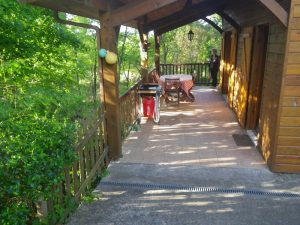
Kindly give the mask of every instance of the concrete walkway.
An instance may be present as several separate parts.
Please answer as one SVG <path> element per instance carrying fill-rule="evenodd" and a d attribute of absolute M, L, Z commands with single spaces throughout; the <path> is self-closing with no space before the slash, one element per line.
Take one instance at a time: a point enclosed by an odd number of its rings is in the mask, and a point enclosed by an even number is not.
<path fill-rule="evenodd" d="M 253 224 L 286 224 L 293 225 L 300 224 L 300 175 L 282 174 L 272 174 L 254 146 L 237 146 L 233 139 L 231 134 L 245 134 L 236 121 L 235 116 L 231 110 L 227 108 L 222 96 L 214 89 L 197 87 L 192 90 L 197 100 L 193 103 L 186 103 L 170 106 L 163 105 L 161 112 L 161 120 L 160 125 L 156 125 L 150 120 L 143 120 L 141 130 L 131 133 L 123 145 L 123 158 L 119 161 L 110 164 L 109 169 L 110 175 L 103 180 L 93 193 L 100 198 L 89 204 L 84 203 L 70 219 L 69 224 L 125 225 L 168 224 L 172 225 L 195 224 L 226 224 L 230 225 Z"/>

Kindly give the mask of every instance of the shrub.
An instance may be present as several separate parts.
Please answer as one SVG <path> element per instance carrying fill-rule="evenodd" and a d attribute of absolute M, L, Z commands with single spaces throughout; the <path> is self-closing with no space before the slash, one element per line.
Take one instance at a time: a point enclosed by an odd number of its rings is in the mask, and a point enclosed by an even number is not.
<path fill-rule="evenodd" d="M 53 186 L 59 184 L 62 180 L 65 166 L 71 163 L 75 158 L 74 150 L 72 146 L 74 142 L 74 126 L 66 121 L 60 121 L 59 120 L 36 116 L 18 117 L 12 118 L 0 123 L 0 178 L 0 196 L 1 200 L 0 211 L 0 224 L 8 225 L 9 224 L 24 224 L 31 223 L 34 219 L 36 210 L 35 204 L 38 200 L 45 199 L 43 200 L 54 198 L 52 191 Z"/>

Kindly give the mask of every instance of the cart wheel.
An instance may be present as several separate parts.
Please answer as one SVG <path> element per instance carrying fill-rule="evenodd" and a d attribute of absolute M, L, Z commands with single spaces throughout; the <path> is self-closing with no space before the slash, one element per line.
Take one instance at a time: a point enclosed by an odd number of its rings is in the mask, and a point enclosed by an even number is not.
<path fill-rule="evenodd" d="M 160 120 L 160 115 L 159 110 L 158 112 L 154 112 L 154 122 L 157 124 L 159 124 Z"/>
<path fill-rule="evenodd" d="M 159 124 L 160 120 L 160 100 L 158 100 L 155 102 L 155 106 L 153 118 L 155 123 L 158 124 Z"/>
<path fill-rule="evenodd" d="M 141 123 L 141 117 L 138 117 L 137 120 L 137 124 L 140 125 Z"/>

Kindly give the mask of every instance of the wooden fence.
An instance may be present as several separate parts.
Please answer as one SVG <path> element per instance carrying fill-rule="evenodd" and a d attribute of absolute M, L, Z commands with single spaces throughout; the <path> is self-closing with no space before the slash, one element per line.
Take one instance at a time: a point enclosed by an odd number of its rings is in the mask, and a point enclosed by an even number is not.
<path fill-rule="evenodd" d="M 38 217 L 45 217 L 52 214 L 57 206 L 58 205 L 66 210 L 61 210 L 65 215 L 63 216 L 67 217 L 69 213 L 68 210 L 67 201 L 71 199 L 78 203 L 79 203 L 83 195 L 89 188 L 94 179 L 101 174 L 101 170 L 108 164 L 108 148 L 105 142 L 105 132 L 104 115 L 103 110 L 100 108 L 92 114 L 88 119 L 81 121 L 79 130 L 77 143 L 75 147 L 77 158 L 71 166 L 65 168 L 65 173 L 63 182 L 59 185 L 53 188 L 53 193 L 56 193 L 58 197 L 54 200 L 42 201 L 37 203 Z M 59 222 L 52 218 L 49 224 L 55 224 Z"/>
<path fill-rule="evenodd" d="M 187 64 L 160 64 L 160 75 L 177 74 L 189 74 L 194 76 L 194 80 L 195 84 L 200 85 L 210 85 L 211 83 L 209 68 L 209 63 L 189 63 Z"/>
<path fill-rule="evenodd" d="M 131 87 L 128 91 L 121 96 L 120 97 L 121 117 L 121 132 L 122 140 L 124 140 L 128 135 L 129 134 L 133 124 L 134 124 L 138 117 L 138 98 L 137 91 L 140 84 L 141 84 L 141 80 L 139 80 L 135 85 Z"/>

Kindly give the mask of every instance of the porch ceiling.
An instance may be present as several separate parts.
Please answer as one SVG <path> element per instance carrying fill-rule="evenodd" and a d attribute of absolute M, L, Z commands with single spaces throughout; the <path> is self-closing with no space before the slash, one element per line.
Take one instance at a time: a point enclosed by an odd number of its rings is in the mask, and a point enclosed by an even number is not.
<path fill-rule="evenodd" d="M 137 0 L 110 0 L 111 4 L 112 12 L 116 14 L 117 19 L 114 25 L 118 25 L 122 24 L 137 28 L 138 24 L 145 25 L 146 30 L 161 29 L 171 25 L 174 27 L 175 22 L 182 24 L 183 23 L 189 23 L 199 19 L 204 16 L 213 14 L 217 8 L 219 9 L 232 1 L 218 0 L 166 0 L 143 0 L 145 1 Z M 77 15 L 94 19 L 99 19 L 100 15 L 105 13 L 108 8 L 106 0 L 18 0 L 22 3 L 27 3 L 45 8 Z M 128 17 L 128 12 L 139 10 L 141 10 L 145 12 L 141 15 L 138 13 Z M 146 7 L 142 5 L 146 3 Z"/>
<path fill-rule="evenodd" d="M 224 19 L 228 21 L 233 27 L 238 28 L 238 24 L 225 10 L 230 9 L 233 4 L 240 3 L 236 0 L 155 0 L 82 0 L 19 0 L 19 2 L 26 3 L 58 11 L 65 12 L 77 15 L 94 19 L 99 19 L 101 15 L 107 12 L 109 7 L 111 11 L 113 20 L 112 19 L 113 26 L 125 25 L 137 28 L 138 27 L 142 27 L 145 31 L 156 30 L 158 34 L 164 33 L 203 18 L 212 14 L 217 13 Z M 249 0 L 247 1 L 243 1 L 243 4 L 258 4 L 263 0 Z M 277 2 L 272 0 L 268 2 Z"/>

